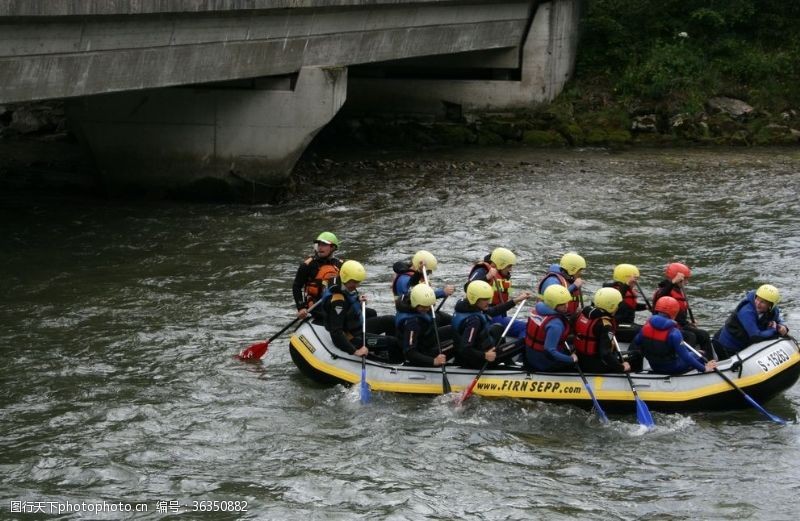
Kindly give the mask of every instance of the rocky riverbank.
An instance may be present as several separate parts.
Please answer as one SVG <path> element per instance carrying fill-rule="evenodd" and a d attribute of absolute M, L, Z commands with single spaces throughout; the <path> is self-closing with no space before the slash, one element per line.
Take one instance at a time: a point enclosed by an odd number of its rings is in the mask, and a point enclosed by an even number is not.
<path fill-rule="evenodd" d="M 771 113 L 733 98 L 716 97 L 708 99 L 703 111 L 671 113 L 661 108 L 643 106 L 627 107 L 610 101 L 596 100 L 596 106 L 590 110 L 567 99 L 558 99 L 554 103 L 531 110 L 461 115 L 455 118 L 389 114 L 354 115 L 345 113 L 336 117 L 316 140 L 327 145 L 346 146 L 350 143 L 381 146 L 490 146 L 507 145 L 555 148 L 590 146 L 608 147 L 657 146 L 778 146 L 800 144 L 800 109 L 788 108 L 778 113 Z"/>

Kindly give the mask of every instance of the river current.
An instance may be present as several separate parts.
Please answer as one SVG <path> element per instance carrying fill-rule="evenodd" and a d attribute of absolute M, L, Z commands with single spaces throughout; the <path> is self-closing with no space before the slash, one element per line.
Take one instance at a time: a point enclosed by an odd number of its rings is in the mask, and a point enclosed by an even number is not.
<path fill-rule="evenodd" d="M 274 341 L 261 364 L 242 364 L 231 356 L 251 343 L 269 337 L 293 319 L 290 282 L 319 231 L 334 231 L 343 243 L 339 255 L 364 262 L 369 276 L 362 289 L 381 314 L 391 312 L 391 264 L 428 248 L 440 260 L 433 282 L 463 285 L 470 263 L 499 245 L 512 249 L 519 259 L 513 275 L 516 288 L 526 288 L 566 251 L 574 250 L 586 257 L 588 293 L 610 279 L 613 266 L 624 261 L 640 267 L 642 288 L 651 293 L 668 261 L 685 261 L 694 271 L 686 293 L 700 325 L 714 331 L 747 291 L 766 281 L 780 288 L 784 315 L 792 329 L 800 327 L 800 207 L 800 153 L 799 149 L 606 152 L 602 150 L 551 152 L 489 149 L 412 158 L 374 154 L 302 179 L 300 192 L 284 204 L 256 206 L 146 203 L 20 194 L 0 195 L 0 344 L 4 360 L 0 369 L 0 519 L 250 519 L 287 520 L 731 519 L 796 520 L 800 477 L 800 385 L 764 405 L 790 422 L 784 428 L 768 422 L 753 409 L 730 413 L 654 414 L 656 429 L 645 433 L 633 415 L 612 416 L 610 426 L 601 426 L 589 412 L 572 407 L 476 397 L 460 411 L 445 397 L 374 394 L 371 404 L 360 405 L 357 389 L 320 387 L 301 375 L 288 356 L 288 335 Z"/>

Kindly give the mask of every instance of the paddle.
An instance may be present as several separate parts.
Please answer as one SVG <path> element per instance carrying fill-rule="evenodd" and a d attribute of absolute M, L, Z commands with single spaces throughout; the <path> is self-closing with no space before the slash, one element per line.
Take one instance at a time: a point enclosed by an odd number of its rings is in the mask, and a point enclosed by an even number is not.
<path fill-rule="evenodd" d="M 781 425 L 785 425 L 786 421 L 779 417 L 769 412 L 759 404 L 717 368 L 714 368 L 714 372 L 716 373 L 732 387 L 739 392 L 746 401 L 770 420 Z M 707 363 L 707 360 L 696 350 L 685 341 L 681 343 L 697 356 L 698 356 L 703 363 Z"/>
<path fill-rule="evenodd" d="M 436 319 L 436 311 L 431 307 L 431 312 L 433 323 L 436 343 L 440 354 L 442 354 L 441 344 L 438 331 L 438 327 Z M 441 365 L 442 370 L 443 388 L 443 394 L 449 394 L 452 390 L 446 372 L 446 362 Z M 423 262 L 422 267 L 425 283 L 430 286 L 426 268 Z"/>
<path fill-rule="evenodd" d="M 648 310 L 652 313 L 653 313 L 653 307 L 637 281 L 635 283 L 637 289 L 642 296 L 647 306 Z"/>
<path fill-rule="evenodd" d="M 360 393 L 360 400 L 362 404 L 368 403 L 370 399 L 370 390 L 366 378 L 366 355 L 361 357 L 361 370 Z M 362 336 L 363 346 L 366 347 L 366 305 L 365 301 L 361 301 L 362 321 Z"/>
<path fill-rule="evenodd" d="M 591 398 L 593 402 L 595 410 L 601 423 L 606 424 L 610 423 L 605 413 L 601 407 L 593 392 L 593 391 L 578 362 L 575 362 L 574 366 L 575 366 L 580 375 L 585 387 Z M 570 349 L 569 343 L 568 345 L 566 341 L 564 343 L 567 348 L 569 352 L 574 353 L 574 349 Z"/>
<path fill-rule="evenodd" d="M 640 424 L 648 428 L 652 428 L 656 425 L 646 404 L 639 396 L 633 381 L 629 373 L 625 372 L 626 376 L 635 399 L 637 419 Z M 623 359 L 620 351 L 618 342 L 615 336 L 612 336 L 616 354 L 621 363 Z"/>
<path fill-rule="evenodd" d="M 438 313 L 449 296 L 450 295 L 445 295 L 442 299 L 438 306 L 437 306 L 435 311 Z"/>
<path fill-rule="evenodd" d="M 456 405 L 461 406 L 467 398 L 468 399 L 473 393 L 473 389 L 482 375 L 487 367 L 489 362 L 485 361 L 478 373 L 469 385 L 463 392 L 460 397 L 456 401 Z M 500 346 L 505 338 L 511 326 L 514 322 L 520 311 L 526 302 L 527 298 L 521 301 L 511 319 L 508 323 L 496 345 Z"/>
<path fill-rule="evenodd" d="M 260 360 L 267 352 L 270 343 L 301 320 L 304 322 L 312 316 L 308 314 L 305 318 L 297 317 L 267 340 L 263 342 L 254 343 L 234 357 L 242 361 L 254 362 Z M 319 305 L 323 301 L 321 299 L 308 308 L 309 312 Z"/>

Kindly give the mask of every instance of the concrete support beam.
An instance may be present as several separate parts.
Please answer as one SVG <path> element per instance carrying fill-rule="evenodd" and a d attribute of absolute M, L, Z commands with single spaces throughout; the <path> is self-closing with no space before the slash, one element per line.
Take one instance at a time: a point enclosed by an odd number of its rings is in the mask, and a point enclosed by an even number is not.
<path fill-rule="evenodd" d="M 521 51 L 519 80 L 483 80 L 351 78 L 346 110 L 351 113 L 374 112 L 398 112 L 443 115 L 447 106 L 460 105 L 463 112 L 470 112 L 526 108 L 550 101 L 556 97 L 573 74 L 578 41 L 578 26 L 582 0 L 553 0 L 541 3 L 536 7 Z M 391 98 L 391 105 L 385 102 Z M 469 63 L 466 57 L 462 62 Z"/>
<path fill-rule="evenodd" d="M 312 138 L 336 113 L 345 101 L 347 85 L 347 69 L 304 67 L 296 77 L 272 78 L 253 82 L 246 88 L 236 85 L 162 89 L 112 94 L 82 98 L 70 102 L 67 107 L 70 123 L 89 148 L 106 189 L 111 193 L 143 193 L 158 196 L 168 194 L 198 198 L 205 197 L 253 202 L 273 199 L 285 188 L 291 169 Z"/>

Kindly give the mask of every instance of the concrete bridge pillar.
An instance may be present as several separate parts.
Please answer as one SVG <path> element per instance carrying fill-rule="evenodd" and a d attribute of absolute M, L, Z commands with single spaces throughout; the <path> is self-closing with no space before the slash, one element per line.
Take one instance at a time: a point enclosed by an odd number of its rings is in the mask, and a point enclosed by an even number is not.
<path fill-rule="evenodd" d="M 273 200 L 285 188 L 294 164 L 317 132 L 332 119 L 347 98 L 347 68 L 304 67 L 295 75 L 204 86 L 169 88 L 91 96 L 70 101 L 67 106 L 68 120 L 94 157 L 101 181 L 109 193 L 131 193 L 236 200 L 257 202 Z"/>

